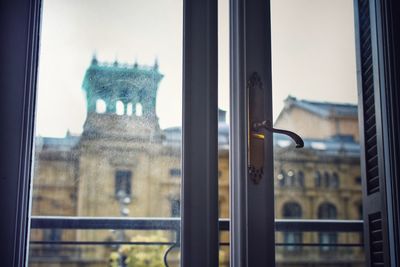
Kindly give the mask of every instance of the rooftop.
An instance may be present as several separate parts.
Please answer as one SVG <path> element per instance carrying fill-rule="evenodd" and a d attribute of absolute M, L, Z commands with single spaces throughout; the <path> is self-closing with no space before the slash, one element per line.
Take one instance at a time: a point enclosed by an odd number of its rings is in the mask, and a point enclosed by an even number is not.
<path fill-rule="evenodd" d="M 285 99 L 285 106 L 281 113 L 284 111 L 293 107 L 297 107 L 325 118 L 330 117 L 357 117 L 358 112 L 357 105 L 354 104 L 344 103 L 320 102 L 307 100 L 302 100 L 295 98 L 297 97 L 289 96 Z"/>

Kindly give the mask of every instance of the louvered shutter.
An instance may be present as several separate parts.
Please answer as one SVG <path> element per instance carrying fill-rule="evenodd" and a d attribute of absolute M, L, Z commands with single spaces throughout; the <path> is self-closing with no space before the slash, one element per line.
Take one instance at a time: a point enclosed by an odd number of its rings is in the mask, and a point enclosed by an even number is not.
<path fill-rule="evenodd" d="M 374 21 L 369 14 L 373 14 L 374 6 L 374 0 L 355 0 L 356 39 L 357 47 L 357 62 L 359 106 L 361 157 L 361 165 L 363 193 L 364 235 L 367 266 L 390 266 L 389 258 L 387 220 L 385 180 L 383 166 L 383 145 L 381 136 L 381 122 L 376 115 L 380 114 L 379 93 L 379 86 L 377 65 L 376 38 L 374 35 L 376 33 Z"/>

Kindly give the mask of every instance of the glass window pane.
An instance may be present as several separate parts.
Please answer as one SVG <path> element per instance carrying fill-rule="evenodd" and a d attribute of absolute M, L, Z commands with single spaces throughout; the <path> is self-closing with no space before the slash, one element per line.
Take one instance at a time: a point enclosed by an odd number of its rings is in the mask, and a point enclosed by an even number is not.
<path fill-rule="evenodd" d="M 357 100 L 356 65 L 353 0 L 271 0 L 273 99 L 274 127 L 292 131 L 298 134 L 304 139 L 305 147 L 297 150 L 291 139 L 281 135 L 274 135 L 275 197 L 275 215 L 277 219 L 356 220 L 362 218 L 360 212 L 362 205 L 361 185 L 358 181 L 360 176 L 360 153 Z M 337 233 L 331 228 L 332 232 L 276 232 L 277 249 L 276 256 L 278 266 L 293 266 L 293 262 L 298 262 L 297 266 L 363 266 L 363 254 L 360 246 L 341 247 L 334 246 L 340 244 L 362 244 L 362 233 Z M 316 248 L 298 245 L 289 245 L 296 243 L 314 244 Z"/>
<path fill-rule="evenodd" d="M 182 47 L 183 5 L 181 0 L 166 1 L 162 0 L 141 1 L 137 0 L 44 0 L 42 4 L 42 24 L 40 45 L 34 167 L 32 193 L 32 225 L 29 266 L 127 266 L 137 261 L 137 266 L 161 266 L 165 252 L 179 239 L 181 167 Z M 171 266 L 179 266 L 178 246 L 167 255 Z M 147 232 L 142 229 L 154 225 L 156 218 L 163 218 L 158 229 L 151 228 Z M 77 230 L 83 223 L 91 223 L 90 230 Z M 116 221 L 106 221 L 114 217 Z"/>

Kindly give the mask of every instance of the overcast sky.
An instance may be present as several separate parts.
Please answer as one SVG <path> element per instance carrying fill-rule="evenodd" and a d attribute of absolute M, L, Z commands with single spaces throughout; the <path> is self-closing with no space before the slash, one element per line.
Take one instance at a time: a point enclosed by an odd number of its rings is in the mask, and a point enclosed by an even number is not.
<path fill-rule="evenodd" d="M 90 63 L 91 57 L 95 52 L 99 61 L 112 62 L 116 60 L 122 63 L 132 64 L 136 61 L 141 65 L 153 65 L 156 57 L 164 77 L 159 86 L 156 111 L 162 128 L 181 125 L 182 61 L 182 0 L 44 0 L 43 5 L 38 90 L 37 126 L 36 131 L 39 136 L 64 136 L 67 130 L 79 134 L 86 116 L 86 106 L 84 94 L 81 87 L 84 74 Z M 274 117 L 277 116 L 282 107 L 283 99 L 290 94 L 299 98 L 312 100 L 357 103 L 354 37 L 353 0 L 272 0 L 272 36 Z M 219 106 L 223 109 L 228 109 L 229 101 L 228 0 L 219 0 Z"/>

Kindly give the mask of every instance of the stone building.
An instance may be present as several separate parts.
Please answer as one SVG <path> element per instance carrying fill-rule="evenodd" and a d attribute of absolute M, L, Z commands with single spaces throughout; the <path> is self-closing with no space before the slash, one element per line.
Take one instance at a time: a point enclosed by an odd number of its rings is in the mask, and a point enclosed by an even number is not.
<path fill-rule="evenodd" d="M 359 136 L 356 105 L 318 102 L 309 101 L 288 97 L 285 101 L 284 108 L 279 115 L 275 123 L 275 127 L 292 130 L 304 138 L 304 149 L 294 149 L 291 140 L 276 135 L 274 142 L 275 204 L 275 213 L 277 219 L 319 219 L 362 220 L 362 204 Z M 291 246 L 277 247 L 277 261 L 279 266 L 364 266 L 363 252 L 361 248 L 321 246 L 317 247 L 309 247 Z M 361 234 L 355 233 L 316 233 L 306 232 L 302 233 L 286 232 L 277 234 L 277 243 L 318 243 L 322 244 L 351 243 L 362 243 Z"/>
<path fill-rule="evenodd" d="M 160 129 L 155 109 L 158 85 L 164 76 L 159 72 L 157 63 L 150 67 L 135 65 L 102 64 L 94 57 L 84 77 L 83 85 L 87 103 L 87 115 L 82 134 L 78 137 L 68 134 L 63 138 L 36 137 L 35 166 L 33 181 L 32 215 L 67 216 L 90 216 L 179 217 L 181 173 L 181 127 Z M 288 97 L 285 102 L 285 106 L 274 125 L 278 128 L 290 129 L 300 134 L 305 140 L 305 149 L 294 150 L 289 139 L 279 136 L 275 137 L 275 206 L 276 218 L 337 219 L 361 219 L 361 203 L 357 109 L 354 105 L 314 102 Z M 277 248 L 277 261 L 279 266 L 362 266 L 362 250 L 355 248 L 338 248 L 327 246 L 313 248 L 287 245 Z M 30 266 L 107 266 L 109 254 L 116 248 L 101 246 L 64 246 L 60 248 L 32 245 L 30 255 Z M 219 111 L 219 177 L 220 217 L 229 218 L 229 128 L 225 120 L 225 112 Z M 32 230 L 31 240 L 74 241 L 104 241 L 128 239 L 136 234 L 134 230 L 121 236 L 116 232 L 91 230 L 79 231 L 52 229 Z M 277 233 L 277 243 L 355 243 L 361 240 L 359 234 L 341 233 L 288 233 Z M 227 241 L 227 232 L 220 239 Z M 227 265 L 227 253 L 222 260 Z"/>

